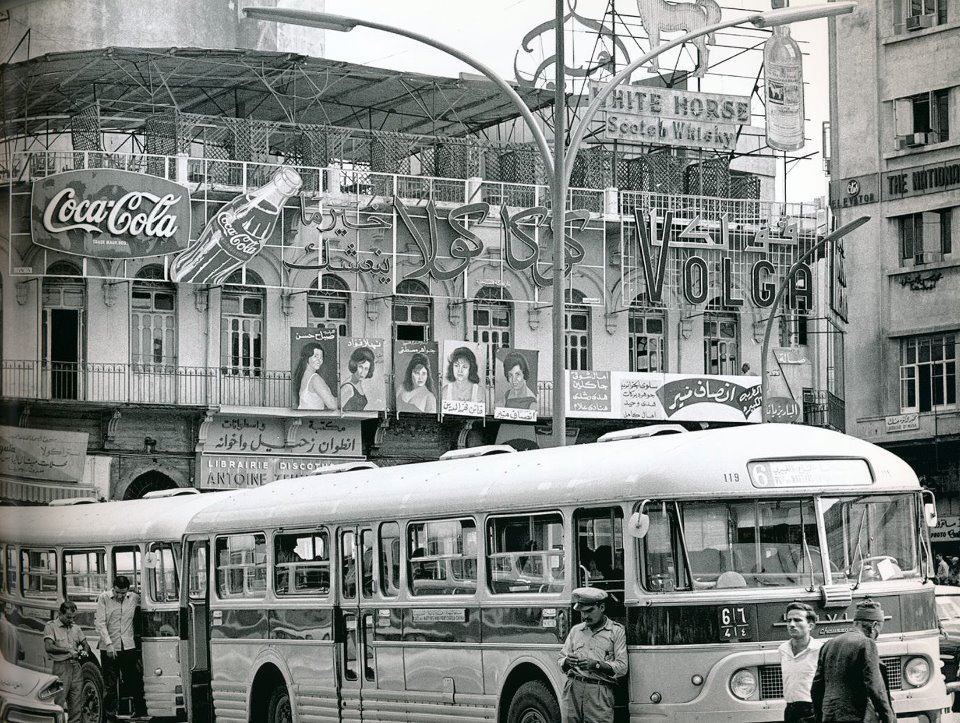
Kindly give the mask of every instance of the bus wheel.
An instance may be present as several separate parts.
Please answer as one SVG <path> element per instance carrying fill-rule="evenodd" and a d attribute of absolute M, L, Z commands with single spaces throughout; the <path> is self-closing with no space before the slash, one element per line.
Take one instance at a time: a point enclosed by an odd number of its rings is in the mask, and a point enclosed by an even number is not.
<path fill-rule="evenodd" d="M 292 711 L 289 693 L 285 687 L 278 687 L 273 690 L 268 707 L 268 723 L 292 723 Z"/>
<path fill-rule="evenodd" d="M 540 681 L 530 681 L 520 686 L 510 704 L 507 717 L 507 723 L 553 723 L 561 718 L 559 706 L 557 702 L 547 685 Z"/>
<path fill-rule="evenodd" d="M 81 669 L 81 723 L 101 723 L 104 719 L 104 708 L 103 704 L 104 692 L 104 683 L 102 675 L 97 666 L 91 662 L 86 662 Z"/>

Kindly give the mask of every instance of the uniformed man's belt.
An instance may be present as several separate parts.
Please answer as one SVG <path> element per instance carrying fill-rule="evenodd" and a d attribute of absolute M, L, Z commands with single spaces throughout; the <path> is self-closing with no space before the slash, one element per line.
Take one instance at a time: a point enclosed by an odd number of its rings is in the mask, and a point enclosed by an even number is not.
<path fill-rule="evenodd" d="M 568 677 L 583 683 L 608 687 L 615 687 L 613 683 L 606 681 L 593 678 L 589 678 L 575 673 L 568 673 Z"/>

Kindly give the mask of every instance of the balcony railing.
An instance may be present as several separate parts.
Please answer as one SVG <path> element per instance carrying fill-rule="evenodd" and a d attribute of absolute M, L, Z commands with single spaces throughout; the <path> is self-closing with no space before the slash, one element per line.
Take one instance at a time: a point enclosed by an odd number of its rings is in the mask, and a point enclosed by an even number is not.
<path fill-rule="evenodd" d="M 295 408 L 290 371 L 238 371 L 223 367 L 200 367 L 165 365 L 109 363 L 78 363 L 5 360 L 0 365 L 0 389 L 3 397 L 12 399 L 113 404 L 138 404 L 158 406 L 199 407 L 221 406 Z M 552 381 L 540 381 L 538 385 L 539 398 L 538 417 L 549 417 L 552 412 Z M 493 416 L 494 389 L 487 388 L 487 414 Z M 390 375 L 388 375 L 388 409 L 393 410 Z"/>
<path fill-rule="evenodd" d="M 841 432 L 845 432 L 845 401 L 826 390 L 820 390 L 804 389 L 803 394 L 803 420 L 806 425 L 830 428 Z"/>

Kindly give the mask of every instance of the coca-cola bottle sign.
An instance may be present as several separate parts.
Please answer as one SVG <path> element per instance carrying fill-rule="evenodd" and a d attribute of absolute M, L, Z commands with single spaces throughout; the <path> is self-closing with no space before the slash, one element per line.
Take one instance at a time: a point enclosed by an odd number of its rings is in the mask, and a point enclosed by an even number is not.
<path fill-rule="evenodd" d="M 180 184 L 159 177 L 115 169 L 98 169 L 65 172 L 48 176 L 33 183 L 31 194 L 31 233 L 34 244 L 60 252 L 98 258 L 121 259 L 160 256 L 179 252 L 189 245 L 191 229 L 191 212 L 189 190 Z"/>

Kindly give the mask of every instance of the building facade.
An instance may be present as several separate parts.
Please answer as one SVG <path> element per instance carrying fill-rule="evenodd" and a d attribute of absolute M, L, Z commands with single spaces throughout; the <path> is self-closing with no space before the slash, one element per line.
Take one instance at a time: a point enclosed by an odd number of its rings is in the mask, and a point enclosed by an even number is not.
<path fill-rule="evenodd" d="M 847 343 L 847 429 L 851 433 L 890 448 L 903 456 L 938 494 L 942 526 L 933 539 L 956 546 L 956 530 L 960 528 L 960 414 L 956 360 L 960 345 L 960 131 L 960 8 L 946 1 L 862 3 L 851 16 L 830 20 L 831 101 L 831 204 L 841 224 L 866 213 L 871 219 L 845 242 L 847 280 L 850 287 Z"/>

